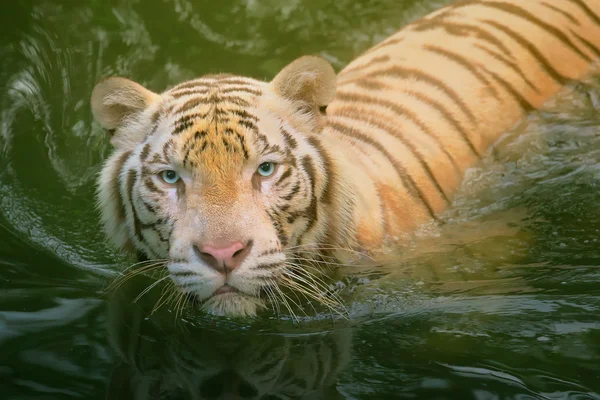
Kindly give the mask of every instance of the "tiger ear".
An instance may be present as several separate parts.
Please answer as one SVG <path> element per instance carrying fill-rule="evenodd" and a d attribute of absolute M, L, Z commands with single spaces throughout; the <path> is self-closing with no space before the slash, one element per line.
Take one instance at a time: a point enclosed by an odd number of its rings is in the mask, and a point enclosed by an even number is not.
<path fill-rule="evenodd" d="M 316 108 L 326 106 L 330 103 L 335 94 L 336 76 L 334 69 L 327 61 L 319 57 L 311 56 L 303 56 L 290 63 L 279 72 L 271 82 L 271 86 L 274 92 L 280 96 L 293 101 L 299 101 Z"/>
<path fill-rule="evenodd" d="M 141 85 L 125 78 L 117 77 L 111 77 L 99 82 L 93 90 L 91 98 L 91 107 L 94 118 L 106 129 L 112 130 L 118 128 L 125 120 L 146 109 L 153 103 L 159 99 L 160 95 L 152 92 L 145 88 Z"/>

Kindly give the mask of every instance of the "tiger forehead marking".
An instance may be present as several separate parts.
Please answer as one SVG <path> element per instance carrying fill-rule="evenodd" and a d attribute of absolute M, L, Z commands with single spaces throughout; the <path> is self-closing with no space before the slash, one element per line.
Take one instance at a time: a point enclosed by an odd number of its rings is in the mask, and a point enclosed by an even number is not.
<path fill-rule="evenodd" d="M 265 136 L 259 132 L 258 124 L 259 118 L 254 112 L 262 92 L 260 86 L 254 82 L 226 75 L 188 82 L 174 87 L 164 95 L 169 99 L 163 107 L 162 117 L 171 121 L 169 128 L 176 144 L 174 150 L 183 167 L 189 169 L 197 174 L 203 173 L 206 179 L 219 175 L 229 179 L 240 170 L 254 152 L 258 141 L 266 142 Z"/>
<path fill-rule="evenodd" d="M 469 0 L 458 2 L 417 20 L 356 58 L 336 76 L 330 64 L 318 57 L 302 57 L 282 69 L 270 83 L 232 75 L 206 76 L 180 84 L 159 95 L 125 78 L 110 78 L 97 84 L 91 97 L 94 116 L 110 133 L 115 152 L 106 162 L 98 184 L 98 198 L 105 230 L 117 247 L 136 249 L 150 258 L 168 259 L 164 265 L 181 296 L 196 297 L 207 311 L 236 315 L 252 315 L 265 304 L 292 309 L 286 289 L 338 311 L 339 301 L 319 276 L 326 271 L 313 261 L 330 265 L 365 254 L 372 255 L 399 238 L 410 236 L 421 223 L 437 219 L 451 201 L 467 169 L 481 160 L 495 141 L 531 110 L 539 109 L 569 81 L 583 78 L 600 57 L 600 0 Z"/>

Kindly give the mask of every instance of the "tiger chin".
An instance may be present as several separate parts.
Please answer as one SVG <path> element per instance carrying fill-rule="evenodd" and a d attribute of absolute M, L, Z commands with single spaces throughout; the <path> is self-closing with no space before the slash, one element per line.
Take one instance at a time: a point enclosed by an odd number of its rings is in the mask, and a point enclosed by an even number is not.
<path fill-rule="evenodd" d="M 265 301 L 259 298 L 235 293 L 226 293 L 222 294 L 214 295 L 202 303 L 202 310 L 206 312 L 218 315 L 247 317 L 256 315 L 258 310 L 266 308 Z"/>
<path fill-rule="evenodd" d="M 229 315 L 252 315 L 265 306 L 289 308 L 300 296 L 333 309 L 342 307 L 321 276 L 329 265 L 360 261 L 378 255 L 387 245 L 397 247 L 425 222 L 437 221 L 461 183 L 467 169 L 477 164 L 496 140 L 531 111 L 541 108 L 570 81 L 582 79 L 600 56 L 600 1 L 585 0 L 550 3 L 539 0 L 474 0 L 452 4 L 408 25 L 355 59 L 337 75 L 327 61 L 317 57 L 303 56 L 282 69 L 271 82 L 224 74 L 205 76 L 179 84 L 158 95 L 129 79 L 114 77 L 99 82 L 92 92 L 91 105 L 95 119 L 110 132 L 115 151 L 105 163 L 98 182 L 98 203 L 106 234 L 117 248 L 137 250 L 159 266 L 163 262 L 176 289 L 187 296 L 199 300 L 204 310 Z"/>

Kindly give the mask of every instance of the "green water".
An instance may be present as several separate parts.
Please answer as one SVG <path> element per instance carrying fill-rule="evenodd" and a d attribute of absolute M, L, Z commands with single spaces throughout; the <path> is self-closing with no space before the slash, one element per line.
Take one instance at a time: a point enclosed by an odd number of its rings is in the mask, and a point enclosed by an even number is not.
<path fill-rule="evenodd" d="M 130 261 L 112 252 L 102 235 L 94 205 L 94 178 L 110 149 L 103 130 L 92 123 L 88 100 L 95 81 L 110 74 L 126 75 L 156 90 L 200 74 L 222 71 L 269 79 L 290 60 L 303 54 L 322 54 L 338 69 L 360 52 L 406 23 L 447 1 L 356 0 L 234 0 L 212 1 L 168 0 L 21 1 L 3 4 L 0 28 L 0 399 L 248 399 L 252 398 L 359 399 L 600 399 L 600 114 L 597 101 L 600 85 L 580 86 L 567 105 L 534 115 L 516 130 L 522 133 L 468 175 L 441 232 L 401 251 L 394 267 L 376 273 L 345 268 L 346 275 L 333 282 L 348 305 L 350 320 L 336 319 L 323 312 L 300 315 L 301 323 L 294 323 L 290 315 L 265 315 L 253 321 L 236 321 L 190 313 L 177 315 L 166 306 L 149 315 L 161 292 L 153 290 L 134 303 L 137 293 L 152 282 L 149 278 L 134 279 L 110 295 L 104 294 L 107 286 Z"/>

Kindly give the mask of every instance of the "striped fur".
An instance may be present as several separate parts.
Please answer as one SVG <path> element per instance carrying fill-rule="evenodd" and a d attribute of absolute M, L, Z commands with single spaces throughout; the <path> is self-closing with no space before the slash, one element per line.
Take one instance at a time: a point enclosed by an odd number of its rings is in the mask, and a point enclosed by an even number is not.
<path fill-rule="evenodd" d="M 344 259 L 356 252 L 373 252 L 435 218 L 449 205 L 466 169 L 476 164 L 499 136 L 532 110 L 539 108 L 569 81 L 582 78 L 600 55 L 600 0 L 474 0 L 459 2 L 420 19 L 366 52 L 334 77 L 329 66 L 317 58 L 302 58 L 289 65 L 270 83 L 229 75 L 208 76 L 183 83 L 159 95 L 123 78 L 112 78 L 99 84 L 91 97 L 95 117 L 112 132 L 116 151 L 106 163 L 99 182 L 99 203 L 108 236 L 119 247 L 132 247 L 150 258 L 169 258 L 168 269 L 178 287 L 204 301 L 205 309 L 230 314 L 254 314 L 265 294 L 285 301 L 278 288 L 286 285 L 322 302 L 329 298 L 321 293 L 318 277 L 298 266 L 299 259 L 318 253 L 327 260 Z M 192 249 L 196 243 L 237 241 L 252 247 L 241 266 L 226 275 L 208 268 Z M 178 170 L 183 182 L 177 187 L 167 187 L 158 177 L 164 169 Z M 273 176 L 264 180 L 255 173 L 263 161 L 278 164 Z M 225 283 L 239 290 L 235 293 L 212 295 Z M 326 117 L 318 111 L 327 105 Z"/>

